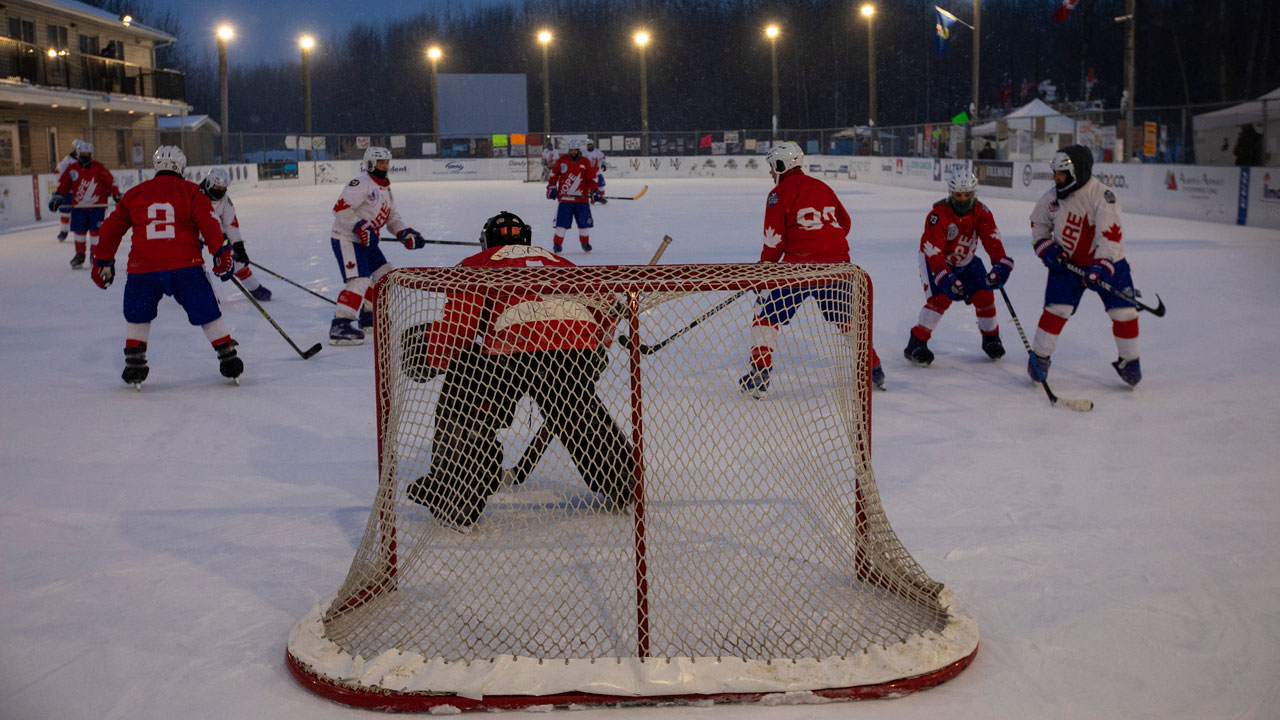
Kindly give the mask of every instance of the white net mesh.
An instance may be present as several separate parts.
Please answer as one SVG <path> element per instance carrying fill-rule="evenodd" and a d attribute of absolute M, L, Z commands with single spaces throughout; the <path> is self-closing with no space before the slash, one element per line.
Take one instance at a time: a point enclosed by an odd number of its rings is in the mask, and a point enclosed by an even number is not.
<path fill-rule="evenodd" d="M 523 268 L 432 268 L 395 270 L 378 287 L 376 340 L 380 454 L 379 489 L 364 537 L 342 588 L 294 628 L 290 656 L 319 681 L 359 690 L 476 695 L 532 695 L 573 691 L 642 696 L 856 686 L 922 675 L 973 655 L 977 630 L 901 545 L 883 512 L 870 465 L 869 388 L 870 283 L 856 265 L 738 265 Z M 752 319 L 762 306 L 778 330 L 767 387 L 758 400 L 739 386 L 753 342 Z M 474 327 L 452 327 L 445 303 L 478 320 Z M 604 326 L 608 347 L 594 348 Z"/>

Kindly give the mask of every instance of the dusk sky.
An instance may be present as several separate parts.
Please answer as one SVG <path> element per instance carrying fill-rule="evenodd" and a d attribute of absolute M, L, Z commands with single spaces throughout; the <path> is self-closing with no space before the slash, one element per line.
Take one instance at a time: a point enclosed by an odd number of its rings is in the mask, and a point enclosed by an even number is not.
<path fill-rule="evenodd" d="M 214 31 L 222 23 L 231 24 L 237 32 L 228 51 L 228 62 L 233 65 L 296 60 L 300 52 L 297 42 L 299 36 L 309 33 L 321 38 L 359 24 L 382 26 L 399 18 L 405 18 L 443 8 L 465 9 L 478 6 L 508 3 L 514 0 L 398 0 L 394 2 L 371 3 L 348 0 L 221 0 L 217 2 L 192 2 L 188 0 L 151 0 L 153 6 L 162 11 L 172 10 L 177 13 L 197 52 L 213 51 L 216 41 Z M 200 28 L 207 28 L 207 45 L 199 45 Z"/>

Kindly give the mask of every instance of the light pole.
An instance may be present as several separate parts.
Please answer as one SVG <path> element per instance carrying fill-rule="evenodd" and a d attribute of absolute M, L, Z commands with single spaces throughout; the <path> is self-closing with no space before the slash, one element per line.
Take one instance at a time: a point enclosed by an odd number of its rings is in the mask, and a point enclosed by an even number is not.
<path fill-rule="evenodd" d="M 980 28 L 980 0 L 973 0 L 972 56 L 971 105 L 968 137 L 969 151 L 966 155 L 970 158 L 976 158 L 977 142 L 972 131 L 978 117 L 979 111 L 978 99 L 979 95 Z"/>
<path fill-rule="evenodd" d="M 868 51 L 869 85 L 869 126 L 871 130 L 871 138 L 874 146 L 874 128 L 876 124 L 877 112 L 877 87 L 875 65 L 874 32 L 874 25 L 873 20 L 876 10 L 874 5 L 868 3 L 861 6 L 860 12 L 867 19 L 868 27 Z"/>
<path fill-rule="evenodd" d="M 441 149 L 441 142 L 439 134 L 438 105 L 438 80 L 437 76 L 438 66 L 438 62 L 442 55 L 441 49 L 437 46 L 432 46 L 427 51 L 427 55 L 431 63 L 431 90 L 432 112 L 432 129 L 438 155 Z"/>
<path fill-rule="evenodd" d="M 766 36 L 770 39 L 771 55 L 772 85 L 772 119 L 771 144 L 776 142 L 778 131 L 780 107 L 777 57 L 776 46 L 777 38 L 780 32 L 776 25 L 770 25 L 765 30 Z"/>
<path fill-rule="evenodd" d="M 647 82 L 646 71 L 646 47 L 650 39 L 649 33 L 640 30 L 633 37 L 640 50 L 640 73 L 641 109 L 642 154 L 647 155 L 649 151 L 648 124 Z"/>
<path fill-rule="evenodd" d="M 233 30 L 230 26 L 224 25 L 217 29 L 218 70 L 219 80 L 220 108 L 221 136 L 221 162 L 228 162 L 228 142 L 229 128 L 227 64 L 227 44 L 234 34 Z"/>
<path fill-rule="evenodd" d="M 548 31 L 544 30 L 539 32 L 537 38 L 542 47 L 543 102 L 543 121 L 542 128 L 544 137 L 550 138 L 550 111 L 549 80 L 549 45 L 552 39 L 552 34 Z"/>
<path fill-rule="evenodd" d="M 301 48 L 301 63 L 303 78 L 304 132 L 307 144 L 305 158 L 309 162 L 312 158 L 312 151 L 314 144 L 312 137 L 312 112 L 310 66 L 310 52 L 315 44 L 313 37 L 304 35 L 300 39 L 299 43 Z"/>

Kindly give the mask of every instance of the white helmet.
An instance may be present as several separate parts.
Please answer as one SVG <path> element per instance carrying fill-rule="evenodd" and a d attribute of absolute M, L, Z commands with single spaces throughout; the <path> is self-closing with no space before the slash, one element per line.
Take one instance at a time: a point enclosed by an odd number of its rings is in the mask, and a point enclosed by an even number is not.
<path fill-rule="evenodd" d="M 569 139 L 567 147 L 569 151 L 577 150 L 581 151 L 582 141 L 578 138 L 574 137 Z"/>
<path fill-rule="evenodd" d="M 85 141 L 78 141 L 79 143 L 76 149 L 78 155 L 82 155 L 86 154 L 91 155 L 94 153 L 94 148 L 93 144 Z"/>
<path fill-rule="evenodd" d="M 961 192 L 972 193 L 976 193 L 979 182 L 977 177 L 973 172 L 966 170 L 957 170 L 950 175 L 947 181 L 948 190 L 952 193 Z"/>
<path fill-rule="evenodd" d="M 153 155 L 153 166 L 156 171 L 171 171 L 181 175 L 185 170 L 187 163 L 187 158 L 179 147 L 168 145 L 162 145 L 157 148 Z"/>
<path fill-rule="evenodd" d="M 374 171 L 377 160 L 383 160 L 391 161 L 392 157 L 390 151 L 383 147 L 372 146 L 365 150 L 363 157 L 363 166 L 365 171 L 370 173 Z"/>
<path fill-rule="evenodd" d="M 787 171 L 801 166 L 803 159 L 803 153 L 797 143 L 789 141 L 785 141 L 777 144 L 770 150 L 766 157 L 766 161 L 771 171 L 779 175 Z"/>
<path fill-rule="evenodd" d="M 214 200 L 219 200 L 224 196 L 230 183 L 230 177 L 228 172 L 221 168 L 212 168 L 200 183 L 200 190 Z"/>
<path fill-rule="evenodd" d="M 77 138 L 72 141 L 71 148 L 72 146 L 71 154 L 75 155 L 79 153 L 81 147 L 84 142 L 82 139 Z"/>

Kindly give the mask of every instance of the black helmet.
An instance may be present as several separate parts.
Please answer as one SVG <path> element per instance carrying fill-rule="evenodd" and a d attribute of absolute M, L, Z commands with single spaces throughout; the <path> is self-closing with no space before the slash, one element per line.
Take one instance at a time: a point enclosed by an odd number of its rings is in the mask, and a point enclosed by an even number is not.
<path fill-rule="evenodd" d="M 486 249 L 498 246 L 513 245 L 523 245 L 527 246 L 531 244 L 531 228 L 516 215 L 506 211 L 502 211 L 487 220 L 483 228 L 480 238 L 481 246 Z"/>
<path fill-rule="evenodd" d="M 1050 164 L 1051 170 L 1055 172 L 1065 172 L 1068 176 L 1067 180 L 1061 184 L 1055 183 L 1057 197 L 1061 200 L 1065 198 L 1088 182 L 1092 175 L 1093 156 L 1091 152 L 1087 147 L 1080 145 L 1070 145 L 1058 151 L 1053 157 Z"/>

